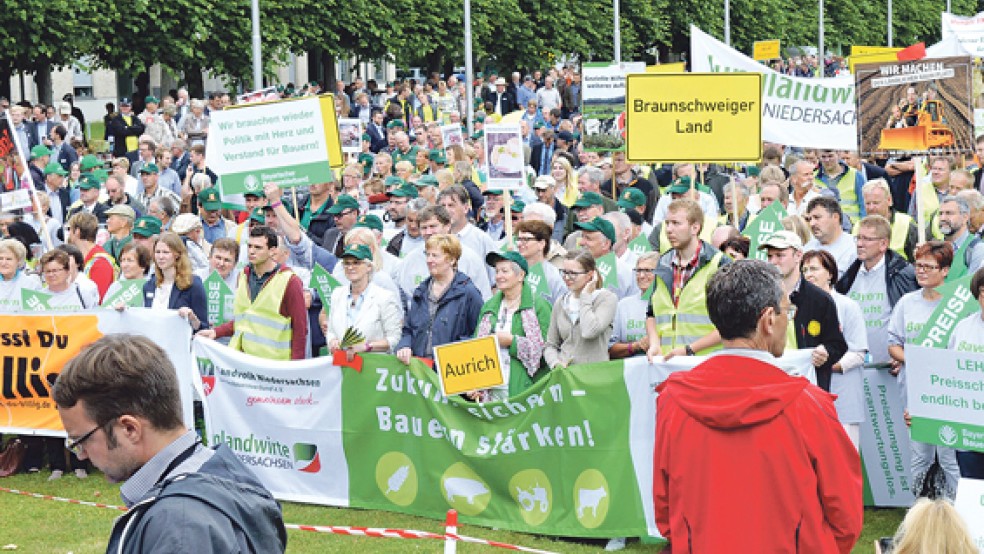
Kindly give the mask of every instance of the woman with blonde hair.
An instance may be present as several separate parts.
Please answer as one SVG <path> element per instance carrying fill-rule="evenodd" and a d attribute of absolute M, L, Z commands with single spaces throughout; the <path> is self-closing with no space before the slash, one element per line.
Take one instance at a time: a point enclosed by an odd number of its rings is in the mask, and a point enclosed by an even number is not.
<path fill-rule="evenodd" d="M 809 226 L 803 217 L 797 214 L 793 214 L 783 218 L 781 222 L 784 229 L 795 233 L 805 244 L 811 240 L 813 236 Z"/>
<path fill-rule="evenodd" d="M 467 161 L 467 157 L 463 146 L 459 144 L 455 144 L 446 148 L 446 156 L 447 158 L 446 167 L 452 167 L 455 162 L 460 161 Z"/>
<path fill-rule="evenodd" d="M 569 161 L 564 156 L 555 156 L 551 164 L 551 175 L 557 183 L 555 194 L 564 206 L 570 208 L 576 201 L 579 195 L 577 173 Z"/>
<path fill-rule="evenodd" d="M 932 500 L 923 496 L 908 511 L 895 536 L 892 554 L 975 554 L 979 552 L 962 517 L 948 500 L 942 499 Z"/>
<path fill-rule="evenodd" d="M 19 239 L 8 238 L 0 240 L 0 312 L 18 312 L 21 308 L 21 289 L 36 290 L 41 289 L 41 282 L 38 276 L 27 271 L 26 266 L 27 248 Z"/>
<path fill-rule="evenodd" d="M 355 226 L 344 236 L 344 247 L 363 245 L 370 249 L 372 256 L 369 262 L 372 267 L 371 281 L 376 285 L 394 293 L 397 298 L 401 298 L 400 289 L 396 284 L 393 276 L 395 272 L 399 270 L 401 260 L 381 248 L 382 228 L 381 220 L 375 215 L 370 214 L 360 217 Z M 347 273 L 342 264 L 336 264 L 333 275 L 341 284 L 348 284 Z"/>
<path fill-rule="evenodd" d="M 144 307 L 158 309 L 176 309 L 181 317 L 186 318 L 195 331 L 208 328 L 206 296 L 201 279 L 193 273 L 187 249 L 181 237 L 173 232 L 165 232 L 160 235 L 155 244 L 153 253 L 154 271 L 143 287 Z"/>

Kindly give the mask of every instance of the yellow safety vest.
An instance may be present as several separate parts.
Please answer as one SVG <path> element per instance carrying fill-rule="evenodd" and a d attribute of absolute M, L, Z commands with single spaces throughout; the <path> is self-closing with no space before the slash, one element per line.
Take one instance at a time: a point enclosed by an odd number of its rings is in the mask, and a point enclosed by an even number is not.
<path fill-rule="evenodd" d="M 247 354 L 273 360 L 291 360 L 292 321 L 280 314 L 280 308 L 289 280 L 294 274 L 290 271 L 279 271 L 262 287 L 254 300 L 250 301 L 248 279 L 245 271 L 240 275 L 234 301 L 235 331 L 230 346 Z"/>
<path fill-rule="evenodd" d="M 718 220 L 712 216 L 706 216 L 700 233 L 699 234 L 699 238 L 709 243 L 714 230 L 717 226 Z M 660 223 L 659 248 L 659 253 L 665 253 L 672 249 L 667 237 L 665 227 L 665 221 Z"/>
<path fill-rule="evenodd" d="M 893 220 L 891 224 L 890 249 L 895 251 L 905 259 L 911 262 L 905 252 L 905 246 L 908 236 L 909 226 L 912 221 L 912 217 L 907 214 L 895 211 Z M 852 230 L 852 235 L 856 237 L 859 233 L 860 225 L 855 225 Z"/>
<path fill-rule="evenodd" d="M 841 175 L 836 184 L 839 194 L 840 205 L 844 214 L 849 217 L 852 223 L 857 223 L 860 217 L 860 203 L 856 192 L 855 185 L 857 177 L 857 172 L 853 167 L 848 167 L 847 171 Z M 828 186 L 816 177 L 815 181 L 820 187 Z"/>
<path fill-rule="evenodd" d="M 706 265 L 698 269 L 680 291 L 678 304 L 674 305 L 672 294 L 661 277 L 657 277 L 654 284 L 654 291 L 651 298 L 651 304 L 662 349 L 664 354 L 675 348 L 693 344 L 696 340 L 716 330 L 708 315 L 706 303 L 706 286 L 711 276 L 717 271 L 723 254 L 719 251 Z M 720 349 L 719 345 L 696 352 L 701 355 Z"/>

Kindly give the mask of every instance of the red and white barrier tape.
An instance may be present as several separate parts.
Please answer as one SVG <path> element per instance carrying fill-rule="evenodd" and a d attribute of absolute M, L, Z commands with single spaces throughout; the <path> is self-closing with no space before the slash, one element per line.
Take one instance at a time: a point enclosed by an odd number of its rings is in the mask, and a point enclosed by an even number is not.
<path fill-rule="evenodd" d="M 448 516 L 448 524 L 454 523 L 454 527 L 449 527 L 448 532 L 442 534 L 424 531 L 404 529 L 372 528 L 349 526 L 324 526 L 289 524 L 284 524 L 287 529 L 321 533 L 326 533 L 350 536 L 362 536 L 376 538 L 418 539 L 429 539 L 447 541 L 456 541 L 481 544 L 504 549 L 539 554 L 553 554 L 552 552 L 490 540 L 460 535 L 456 534 L 456 515 L 452 516 L 451 510 Z M 0 491 L 24 496 L 78 505 L 110 509 L 124 512 L 129 509 L 124 506 L 120 506 L 72 499 L 0 487 Z"/>

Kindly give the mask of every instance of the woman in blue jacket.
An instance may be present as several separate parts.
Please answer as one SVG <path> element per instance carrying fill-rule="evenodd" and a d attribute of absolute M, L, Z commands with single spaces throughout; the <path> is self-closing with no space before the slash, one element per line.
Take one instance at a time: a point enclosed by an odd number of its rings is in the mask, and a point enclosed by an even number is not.
<path fill-rule="evenodd" d="M 190 260 L 185 246 L 179 235 L 171 232 L 164 232 L 157 240 L 154 247 L 154 271 L 143 287 L 144 306 L 149 308 L 178 310 L 179 315 L 188 320 L 194 332 L 208 327 L 207 319 L 206 294 L 201 279 L 193 274 Z"/>
<path fill-rule="evenodd" d="M 456 236 L 446 234 L 432 235 L 425 243 L 426 261 L 430 275 L 414 291 L 411 302 L 411 308 L 405 316 L 402 337 L 396 348 L 397 357 L 407 365 L 412 357 L 433 357 L 433 347 L 472 338 L 483 303 L 480 293 L 470 278 L 457 270 L 457 264 L 462 252 L 462 245 Z"/>

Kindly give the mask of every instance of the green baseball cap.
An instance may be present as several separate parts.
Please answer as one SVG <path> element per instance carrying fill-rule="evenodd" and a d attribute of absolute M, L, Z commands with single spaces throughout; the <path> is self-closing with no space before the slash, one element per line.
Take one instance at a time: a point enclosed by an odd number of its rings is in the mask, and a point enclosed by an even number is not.
<path fill-rule="evenodd" d="M 104 169 L 99 168 L 97 169 L 93 169 L 89 174 L 94 178 L 101 183 L 103 183 L 107 180 L 109 176 L 109 172 Z"/>
<path fill-rule="evenodd" d="M 392 129 L 397 127 L 402 128 L 406 127 L 405 126 L 404 122 L 400 119 L 394 119 L 387 123 L 386 127 L 388 128 L 386 129 Z"/>
<path fill-rule="evenodd" d="M 374 155 L 367 153 L 361 153 L 358 157 L 358 163 L 363 164 L 367 164 L 371 166 L 374 160 Z"/>
<path fill-rule="evenodd" d="M 367 228 L 382 232 L 383 228 L 383 224 L 380 218 L 373 214 L 367 214 L 360 217 L 354 227 L 360 227 Z"/>
<path fill-rule="evenodd" d="M 639 188 L 630 187 L 625 190 L 618 201 L 618 207 L 628 210 L 646 205 L 646 195 Z"/>
<path fill-rule="evenodd" d="M 159 170 L 158 166 L 154 163 L 149 163 L 144 165 L 140 168 L 139 173 L 144 174 L 158 174 L 160 170 Z"/>
<path fill-rule="evenodd" d="M 514 199 L 510 208 L 513 213 L 522 213 L 526 206 L 524 202 L 518 199 Z"/>
<path fill-rule="evenodd" d="M 154 104 L 158 104 L 160 103 L 159 99 L 152 95 L 149 95 L 145 97 L 145 103 L 148 104 L 152 103 Z"/>
<path fill-rule="evenodd" d="M 398 197 L 417 198 L 419 195 L 417 189 L 409 185 L 405 185 L 394 189 L 386 193 L 387 196 L 392 197 Z"/>
<path fill-rule="evenodd" d="M 501 196 L 504 192 L 500 189 L 487 189 L 481 193 L 484 195 L 488 195 Z"/>
<path fill-rule="evenodd" d="M 198 199 L 203 208 L 208 211 L 219 210 L 222 208 L 221 196 L 216 188 L 212 187 L 204 190 L 200 193 Z"/>
<path fill-rule="evenodd" d="M 603 199 L 600 194 L 593 192 L 584 192 L 573 205 L 572 208 L 577 209 L 581 209 L 603 204 Z"/>
<path fill-rule="evenodd" d="M 264 209 L 263 207 L 256 207 L 250 212 L 249 219 L 257 222 L 262 225 L 266 225 L 265 224 L 266 219 Z"/>
<path fill-rule="evenodd" d="M 132 233 L 132 234 L 147 237 L 151 237 L 160 233 L 161 231 L 162 224 L 161 220 L 154 216 L 142 216 L 136 220 Z"/>
<path fill-rule="evenodd" d="M 51 151 L 46 146 L 42 145 L 35 145 L 31 150 L 31 155 L 32 159 L 51 155 Z"/>
<path fill-rule="evenodd" d="M 440 186 L 437 178 L 431 175 L 423 175 L 414 182 L 417 187 L 428 186 Z"/>
<path fill-rule="evenodd" d="M 47 164 L 44 169 L 44 175 L 56 174 L 62 176 L 68 175 L 68 172 L 64 170 L 64 169 L 60 163 L 56 161 L 52 161 Z"/>
<path fill-rule="evenodd" d="M 613 224 L 607 220 L 601 217 L 597 217 L 587 222 L 576 222 L 574 226 L 584 231 L 594 231 L 603 233 L 613 244 L 616 242 L 616 236 Z"/>
<path fill-rule="evenodd" d="M 529 270 L 528 263 L 524 257 L 515 251 L 510 251 L 502 252 L 492 251 L 487 254 L 486 259 L 487 265 L 494 267 L 499 261 L 511 261 L 516 263 L 527 274 Z"/>
<path fill-rule="evenodd" d="M 406 185 L 406 181 L 400 177 L 394 175 L 390 175 L 384 179 L 384 184 L 386 188 L 397 187 L 397 188 L 402 187 Z"/>
<path fill-rule="evenodd" d="M 82 175 L 79 182 L 78 187 L 81 190 L 101 189 L 101 184 L 97 179 L 91 175 Z"/>
<path fill-rule="evenodd" d="M 447 159 L 445 151 L 440 149 L 433 149 L 428 152 L 428 159 L 434 163 L 443 164 L 447 164 Z"/>
<path fill-rule="evenodd" d="M 361 136 L 361 140 L 364 141 L 369 142 L 372 140 L 370 135 L 367 133 L 363 133 Z"/>
<path fill-rule="evenodd" d="M 473 140 L 478 140 L 484 137 L 484 130 L 479 130 L 472 134 L 470 138 Z"/>
<path fill-rule="evenodd" d="M 667 189 L 667 193 L 672 194 L 682 194 L 686 192 L 691 189 L 691 179 L 687 176 L 676 178 L 670 185 L 671 186 Z"/>
<path fill-rule="evenodd" d="M 372 260 L 373 257 L 371 249 L 367 246 L 360 244 L 356 245 L 350 245 L 345 248 L 341 256 L 343 259 L 347 257 L 362 260 Z"/>
<path fill-rule="evenodd" d="M 341 214 L 343 211 L 351 209 L 358 211 L 360 206 L 357 200 L 351 196 L 346 194 L 340 194 L 335 202 L 326 212 L 333 215 Z"/>
<path fill-rule="evenodd" d="M 83 172 L 91 171 L 92 169 L 101 168 L 103 167 L 103 163 L 96 156 L 91 154 L 86 154 L 88 155 L 83 156 L 79 163 L 80 163 L 80 170 Z"/>

